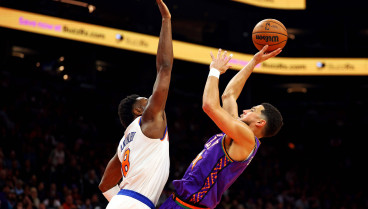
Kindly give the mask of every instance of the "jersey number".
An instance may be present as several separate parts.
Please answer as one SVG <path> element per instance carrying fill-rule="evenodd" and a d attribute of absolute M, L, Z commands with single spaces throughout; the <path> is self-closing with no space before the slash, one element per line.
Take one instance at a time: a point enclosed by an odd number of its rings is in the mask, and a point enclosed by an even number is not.
<path fill-rule="evenodd" d="M 126 177 L 128 171 L 130 166 L 129 157 L 130 153 L 130 149 L 127 149 L 124 153 L 123 157 L 122 168 L 123 176 Z"/>

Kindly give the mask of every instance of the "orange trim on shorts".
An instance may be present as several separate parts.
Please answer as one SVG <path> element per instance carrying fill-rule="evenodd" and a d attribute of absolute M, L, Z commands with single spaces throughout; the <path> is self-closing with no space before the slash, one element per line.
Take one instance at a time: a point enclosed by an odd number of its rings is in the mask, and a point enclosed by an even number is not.
<path fill-rule="evenodd" d="M 185 202 L 180 199 L 179 198 L 174 192 L 172 195 L 173 199 L 178 205 L 183 207 L 187 209 L 210 209 L 210 208 L 195 206 Z"/>

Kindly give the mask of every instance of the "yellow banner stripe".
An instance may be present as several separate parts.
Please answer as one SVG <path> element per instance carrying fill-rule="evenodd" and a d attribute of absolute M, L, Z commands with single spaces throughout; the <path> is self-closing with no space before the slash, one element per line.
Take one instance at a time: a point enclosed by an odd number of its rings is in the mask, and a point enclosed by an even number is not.
<path fill-rule="evenodd" d="M 123 49 L 155 55 L 157 51 L 158 37 L 122 30 L 53 17 L 11 9 L 0 7 L 0 27 L 2 27 L 46 35 L 73 40 Z M 368 58 L 294 58 L 276 57 L 267 61 L 256 67 L 255 72 L 258 73 L 288 75 L 368 75 Z M 175 58 L 187 61 L 208 65 L 211 61 L 209 52 L 217 53 L 218 48 L 209 47 L 175 40 L 173 42 Z M 232 69 L 240 70 L 254 55 L 228 51 L 234 55 L 231 61 Z M 116 38 L 117 34 L 121 36 L 122 40 Z"/>

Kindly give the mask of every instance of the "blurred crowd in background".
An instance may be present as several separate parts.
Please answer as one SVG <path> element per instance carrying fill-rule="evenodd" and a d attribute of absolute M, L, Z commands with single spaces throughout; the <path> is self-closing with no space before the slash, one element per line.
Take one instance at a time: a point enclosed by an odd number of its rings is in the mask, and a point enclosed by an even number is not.
<path fill-rule="evenodd" d="M 121 98 L 136 92 L 127 92 L 123 95 L 117 92 L 112 92 L 101 87 L 96 89 L 84 88 L 50 75 L 42 71 L 30 70 L 20 62 L 10 62 L 11 65 L 1 66 L 0 76 L 0 209 L 103 209 L 108 203 L 97 188 L 107 163 L 114 154 L 118 143 L 124 131 L 118 120 L 117 107 Z M 300 123 L 306 131 L 300 134 L 296 124 L 286 124 L 282 133 L 274 139 L 265 139 L 262 143 L 259 152 L 246 170 L 224 195 L 218 209 L 368 209 L 366 160 L 362 143 L 365 139 L 354 134 L 354 128 L 364 129 L 363 124 L 353 124 L 358 115 L 341 122 L 340 126 L 333 126 L 326 128 L 316 112 L 311 109 L 308 113 L 300 116 Z M 200 96 L 197 100 L 186 100 L 171 91 L 166 109 L 170 142 L 171 170 L 168 182 L 161 196 L 158 206 L 173 192 L 171 181 L 182 177 L 187 167 L 202 148 L 207 138 L 219 132 L 212 122 L 202 113 Z M 282 139 L 286 136 L 295 139 L 295 144 Z M 338 109 L 330 115 L 340 114 Z M 202 94 L 203 89 L 198 89 L 198 95 Z"/>

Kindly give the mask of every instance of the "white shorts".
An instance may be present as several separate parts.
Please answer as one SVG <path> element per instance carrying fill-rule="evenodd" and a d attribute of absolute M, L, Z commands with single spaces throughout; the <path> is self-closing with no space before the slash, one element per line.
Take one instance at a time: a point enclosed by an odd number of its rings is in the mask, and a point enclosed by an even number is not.
<path fill-rule="evenodd" d="M 115 195 L 110 201 L 107 206 L 106 209 L 151 209 L 147 205 L 134 198 L 128 196 L 122 195 Z"/>

